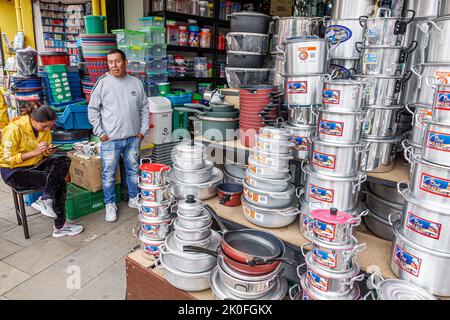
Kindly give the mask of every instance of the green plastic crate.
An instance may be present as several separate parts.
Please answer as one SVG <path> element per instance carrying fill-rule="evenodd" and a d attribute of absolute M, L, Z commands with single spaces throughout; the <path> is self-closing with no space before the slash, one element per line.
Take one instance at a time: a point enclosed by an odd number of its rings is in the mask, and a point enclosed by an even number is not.
<path fill-rule="evenodd" d="M 45 66 L 45 70 L 50 74 L 61 73 L 67 73 L 67 66 L 64 64 L 57 64 L 55 65 L 51 65 Z"/>
<path fill-rule="evenodd" d="M 71 183 L 67 185 L 67 193 L 65 206 L 66 216 L 68 220 L 74 220 L 86 215 L 100 210 L 105 208 L 104 200 L 103 191 L 99 191 L 95 193 L 89 191 Z M 116 203 L 120 202 L 121 197 L 120 190 L 120 184 L 116 184 L 115 190 L 116 198 Z"/>

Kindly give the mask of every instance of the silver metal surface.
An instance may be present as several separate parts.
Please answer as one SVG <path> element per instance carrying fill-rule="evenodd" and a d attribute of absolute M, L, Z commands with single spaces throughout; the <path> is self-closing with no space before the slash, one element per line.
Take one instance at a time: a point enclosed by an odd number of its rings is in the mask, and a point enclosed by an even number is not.
<path fill-rule="evenodd" d="M 361 75 L 357 75 L 353 77 L 363 83 L 363 106 L 380 106 L 397 105 L 398 103 L 402 87 L 403 87 L 407 80 L 401 76 L 391 76 L 375 75 L 365 76 Z"/>
<path fill-rule="evenodd" d="M 399 118 L 400 113 L 404 108 L 404 106 L 372 106 L 364 108 L 367 110 L 373 112 L 373 117 L 369 120 L 364 123 L 363 128 L 363 137 L 374 138 L 383 138 L 394 137 L 396 134 Z"/>
<path fill-rule="evenodd" d="M 329 39 L 332 44 L 339 44 L 335 49 L 330 51 L 330 59 L 359 59 L 359 54 L 356 49 L 355 44 L 363 40 L 363 34 L 364 30 L 360 23 L 359 19 L 333 19 L 327 22 L 327 27 L 325 35 L 325 38 Z"/>
<path fill-rule="evenodd" d="M 223 173 L 219 168 L 214 168 L 213 173 L 210 180 L 206 182 L 201 184 L 191 183 L 184 183 L 176 179 L 173 175 L 169 175 L 169 179 L 174 185 L 172 192 L 174 196 L 178 199 L 185 199 L 188 195 L 193 194 L 197 199 L 204 200 L 214 197 L 217 193 L 216 186 L 223 181 Z"/>
<path fill-rule="evenodd" d="M 393 169 L 397 152 L 398 146 L 401 140 L 401 137 L 393 137 L 395 138 L 381 139 L 375 139 L 363 138 L 363 141 L 370 142 L 370 146 L 367 155 L 367 159 L 366 172 L 388 172 Z"/>
<path fill-rule="evenodd" d="M 249 186 L 265 191 L 281 192 L 286 191 L 289 187 L 291 179 L 292 178 L 290 174 L 286 174 L 283 178 L 279 179 L 270 179 L 262 177 L 256 174 L 249 170 L 247 170 L 247 174 L 245 180 L 245 181 Z"/>
<path fill-rule="evenodd" d="M 296 188 L 291 184 L 288 190 L 283 192 L 269 192 L 260 190 L 250 186 L 243 180 L 243 194 L 246 200 L 251 204 L 270 209 L 281 209 L 290 207 L 297 201 Z"/>
<path fill-rule="evenodd" d="M 422 145 L 422 158 L 425 160 L 436 164 L 450 167 L 450 124 L 446 124 L 434 122 L 429 121 L 425 120 L 426 127 Z"/>
<path fill-rule="evenodd" d="M 318 38 L 310 39 L 298 37 L 300 38 L 290 38 L 284 43 L 285 61 L 285 75 L 298 75 L 321 74 L 325 74 L 328 69 L 328 63 L 330 43 L 328 40 Z"/>
<path fill-rule="evenodd" d="M 323 80 L 322 99 L 322 105 L 324 109 L 334 110 L 336 111 L 340 110 L 347 111 L 356 112 L 360 111 L 362 107 L 363 97 L 363 83 L 359 81 L 349 80 Z"/>
<path fill-rule="evenodd" d="M 387 75 L 391 76 L 403 74 L 405 70 L 404 66 L 407 59 L 402 62 L 401 57 L 407 51 L 407 47 L 379 46 L 371 46 L 369 47 L 361 47 L 361 61 L 359 70 L 362 75 Z"/>
<path fill-rule="evenodd" d="M 433 107 L 432 116 L 433 122 L 441 123 L 446 124 L 450 124 L 450 84 L 440 84 L 435 86 L 436 88 L 433 103 Z"/>
<path fill-rule="evenodd" d="M 285 75 L 285 92 L 284 101 L 286 105 L 300 105 L 304 106 L 317 105 L 321 104 L 322 81 L 330 77 L 326 74 L 316 74 L 312 75 Z"/>

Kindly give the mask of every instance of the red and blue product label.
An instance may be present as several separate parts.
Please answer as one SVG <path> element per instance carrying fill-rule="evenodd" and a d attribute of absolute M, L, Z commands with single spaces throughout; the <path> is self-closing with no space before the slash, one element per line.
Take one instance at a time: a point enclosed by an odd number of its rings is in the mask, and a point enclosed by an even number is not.
<path fill-rule="evenodd" d="M 437 94 L 436 98 L 435 107 L 436 109 L 449 111 L 450 109 L 450 91 L 438 91 Z"/>
<path fill-rule="evenodd" d="M 295 149 L 298 151 L 308 151 L 309 149 L 309 145 L 308 138 L 306 137 L 299 137 L 295 136 L 293 137 L 289 140 L 295 144 Z"/>
<path fill-rule="evenodd" d="M 327 39 L 329 39 L 332 44 L 341 43 L 348 41 L 352 36 L 352 31 L 348 27 L 340 25 L 332 25 L 328 27 L 327 26 L 325 37 Z"/>
<path fill-rule="evenodd" d="M 326 278 L 322 276 L 317 274 L 310 270 L 308 270 L 307 273 L 307 279 L 311 285 L 320 290 L 323 291 L 327 292 L 329 287 L 329 280 Z"/>
<path fill-rule="evenodd" d="M 431 131 L 429 131 L 427 137 L 427 147 L 437 150 L 445 152 L 450 152 L 450 135 L 442 133 Z"/>
<path fill-rule="evenodd" d="M 312 258 L 319 264 L 325 266 L 329 268 L 334 269 L 337 267 L 337 256 L 335 252 L 335 251 L 330 250 L 330 251 L 323 249 L 319 249 L 318 247 L 314 246 L 312 251 L 313 253 Z"/>
<path fill-rule="evenodd" d="M 411 254 L 398 245 L 396 245 L 394 249 L 394 261 L 400 268 L 414 276 L 419 276 L 421 264 L 423 260 Z"/>
<path fill-rule="evenodd" d="M 312 158 L 312 163 L 317 166 L 329 169 L 335 169 L 336 165 L 336 157 L 337 156 L 328 154 L 317 152 L 319 151 L 313 151 Z"/>
<path fill-rule="evenodd" d="M 324 201 L 324 202 L 333 203 L 335 191 L 331 189 L 322 188 L 311 183 L 310 188 L 309 196 L 317 200 Z"/>
<path fill-rule="evenodd" d="M 333 104 L 337 105 L 340 104 L 340 97 L 341 95 L 340 90 L 336 90 L 326 89 L 324 88 L 322 92 L 322 100 L 323 104 Z"/>
<path fill-rule="evenodd" d="M 287 94 L 307 94 L 308 92 L 308 82 L 306 81 L 290 81 L 292 82 L 287 82 Z"/>
<path fill-rule="evenodd" d="M 142 190 L 142 197 L 147 200 L 154 201 L 155 201 L 156 195 L 155 197 L 155 193 L 154 191 L 150 191 Z"/>
<path fill-rule="evenodd" d="M 159 254 L 159 246 L 156 245 L 144 244 L 143 249 L 144 252 L 150 255 L 155 255 Z"/>
<path fill-rule="evenodd" d="M 407 217 L 406 226 L 411 230 L 419 234 L 432 239 L 439 240 L 441 233 L 442 228 L 442 224 L 435 222 L 427 220 L 419 216 L 409 212 Z"/>
<path fill-rule="evenodd" d="M 159 226 L 152 225 L 142 224 L 142 228 L 145 234 L 146 234 L 153 236 L 157 236 L 159 231 Z"/>
<path fill-rule="evenodd" d="M 448 180 L 433 176 L 426 173 L 422 173 L 422 175 L 420 185 L 420 189 L 426 192 L 439 196 L 446 198 L 450 198 L 450 180 Z"/>
<path fill-rule="evenodd" d="M 336 225 L 327 223 L 317 220 L 315 220 L 314 225 L 314 233 L 319 237 L 323 239 L 331 240 L 335 239 L 336 233 Z"/>
<path fill-rule="evenodd" d="M 324 120 L 320 120 L 319 125 L 319 133 L 332 136 L 336 136 L 338 137 L 343 135 L 344 126 L 344 122 L 337 122 Z"/>

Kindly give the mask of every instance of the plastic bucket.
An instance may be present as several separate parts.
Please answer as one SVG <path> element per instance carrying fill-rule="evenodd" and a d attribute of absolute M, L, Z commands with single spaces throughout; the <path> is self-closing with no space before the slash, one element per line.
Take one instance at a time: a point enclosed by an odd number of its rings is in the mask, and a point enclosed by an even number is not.
<path fill-rule="evenodd" d="M 90 15 L 88 16 L 84 16 L 85 23 L 86 27 L 86 33 L 89 34 L 94 34 L 105 33 L 105 25 L 104 21 L 106 20 L 106 16 L 96 16 Z"/>

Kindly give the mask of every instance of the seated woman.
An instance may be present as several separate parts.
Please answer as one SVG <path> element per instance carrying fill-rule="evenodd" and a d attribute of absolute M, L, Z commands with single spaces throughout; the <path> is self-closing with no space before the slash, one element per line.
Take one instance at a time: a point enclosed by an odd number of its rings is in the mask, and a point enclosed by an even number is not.
<path fill-rule="evenodd" d="M 53 237 L 57 238 L 76 235 L 83 231 L 83 226 L 66 223 L 65 212 L 65 205 L 67 185 L 65 179 L 70 166 L 70 160 L 67 156 L 49 157 L 57 151 L 51 144 L 51 128 L 54 124 L 56 119 L 56 112 L 50 106 L 41 106 L 30 111 L 28 115 L 22 116 L 15 119 L 3 129 L 0 152 L 0 174 L 7 185 L 18 190 L 43 190 L 43 195 L 32 206 L 44 215 L 55 219 L 53 233 Z"/>

